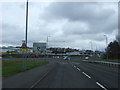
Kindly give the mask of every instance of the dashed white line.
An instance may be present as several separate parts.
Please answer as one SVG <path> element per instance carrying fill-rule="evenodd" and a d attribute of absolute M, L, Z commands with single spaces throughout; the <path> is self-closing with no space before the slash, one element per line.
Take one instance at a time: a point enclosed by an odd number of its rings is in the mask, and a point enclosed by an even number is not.
<path fill-rule="evenodd" d="M 89 78 L 92 78 L 84 72 L 82 72 L 83 74 Z"/>
<path fill-rule="evenodd" d="M 75 68 L 77 67 L 75 66 L 74 66 Z"/>
<path fill-rule="evenodd" d="M 95 83 L 105 90 L 107 90 L 105 87 L 98 82 Z"/>
<path fill-rule="evenodd" d="M 78 67 L 77 69 L 80 71 L 80 69 Z"/>

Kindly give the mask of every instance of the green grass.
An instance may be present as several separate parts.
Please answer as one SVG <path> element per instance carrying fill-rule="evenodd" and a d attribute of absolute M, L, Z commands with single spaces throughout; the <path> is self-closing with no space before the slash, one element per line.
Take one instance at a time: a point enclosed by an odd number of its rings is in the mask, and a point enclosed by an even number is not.
<path fill-rule="evenodd" d="M 106 61 L 115 62 L 120 62 L 120 59 L 105 59 L 97 57 L 91 57 L 94 58 L 96 60 L 102 61 Z"/>
<path fill-rule="evenodd" d="M 46 61 L 32 60 L 27 60 L 26 63 L 26 68 L 27 69 L 23 68 L 23 60 L 3 60 L 2 63 L 2 77 L 6 77 L 17 73 L 22 72 L 26 70 L 27 70 L 40 66 L 47 64 L 49 63 Z"/>
<path fill-rule="evenodd" d="M 120 59 L 107 59 L 106 59 L 99 58 L 95 60 L 104 61 L 116 62 L 120 62 Z"/>

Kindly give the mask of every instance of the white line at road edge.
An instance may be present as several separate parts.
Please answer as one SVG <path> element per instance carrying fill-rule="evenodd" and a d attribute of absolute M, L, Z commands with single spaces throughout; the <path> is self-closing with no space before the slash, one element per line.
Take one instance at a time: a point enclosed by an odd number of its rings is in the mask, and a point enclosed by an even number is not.
<path fill-rule="evenodd" d="M 83 74 L 89 78 L 92 78 L 84 72 L 82 72 Z"/>
<path fill-rule="evenodd" d="M 77 69 L 80 71 L 80 69 L 78 67 Z"/>
<path fill-rule="evenodd" d="M 31 90 L 31 88 L 34 88 L 45 76 L 52 70 L 50 70 L 41 77 L 43 78 L 41 78 L 31 86 L 29 90 Z"/>
<path fill-rule="evenodd" d="M 95 83 L 105 90 L 107 90 L 104 86 L 97 82 Z"/>

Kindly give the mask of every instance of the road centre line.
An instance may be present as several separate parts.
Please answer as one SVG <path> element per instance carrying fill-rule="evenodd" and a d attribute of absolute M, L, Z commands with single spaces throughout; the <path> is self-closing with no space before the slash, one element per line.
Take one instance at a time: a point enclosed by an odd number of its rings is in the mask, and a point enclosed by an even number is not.
<path fill-rule="evenodd" d="M 77 67 L 75 66 L 74 66 L 75 68 Z"/>
<path fill-rule="evenodd" d="M 77 69 L 80 71 L 80 69 L 78 67 Z"/>
<path fill-rule="evenodd" d="M 89 78 L 92 78 L 84 72 L 82 72 L 83 74 Z"/>
<path fill-rule="evenodd" d="M 50 70 L 41 77 L 43 78 L 41 78 L 30 87 L 29 90 L 30 90 L 36 86 L 46 75 L 47 77 L 47 74 L 52 70 Z"/>
<path fill-rule="evenodd" d="M 107 90 L 105 87 L 98 82 L 95 83 L 105 90 Z"/>

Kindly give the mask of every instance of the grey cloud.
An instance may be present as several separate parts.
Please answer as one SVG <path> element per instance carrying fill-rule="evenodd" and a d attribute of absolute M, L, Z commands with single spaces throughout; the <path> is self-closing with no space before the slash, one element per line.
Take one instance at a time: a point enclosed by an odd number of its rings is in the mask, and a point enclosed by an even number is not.
<path fill-rule="evenodd" d="M 105 9 L 101 7 L 103 6 L 101 2 L 100 4 L 87 2 L 89 3 L 76 2 L 63 2 L 61 3 L 52 3 L 48 8 L 47 6 L 46 11 L 43 17 L 48 19 L 52 19 L 55 18 L 53 19 L 60 18 L 68 18 L 68 19 L 73 21 L 76 20 L 87 20 L 85 21 L 92 20 L 99 20 L 108 18 L 113 12 L 114 14 L 114 10 L 110 9 Z"/>
<path fill-rule="evenodd" d="M 98 46 L 99 44 L 101 48 L 104 48 L 105 40 L 104 36 L 102 35 L 106 34 L 111 35 L 114 30 L 116 30 L 117 26 L 117 14 L 114 9 L 110 8 L 109 7 L 109 2 L 108 4 L 102 3 L 89 3 L 67 2 L 55 3 L 55 2 L 48 5 L 44 3 L 40 3 L 36 4 L 37 3 L 30 3 L 29 6 L 29 17 L 28 44 L 32 46 L 32 43 L 35 42 L 42 41 L 46 41 L 48 35 L 52 35 L 51 36 L 49 39 L 49 45 L 52 46 L 63 46 L 83 48 L 89 47 L 89 41 L 92 41 L 97 42 Z M 16 24 L 12 24 L 10 23 L 4 24 L 3 22 L 3 42 L 7 44 L 21 45 L 21 40 L 24 39 L 25 33 L 25 28 L 20 27 L 20 26 L 24 26 L 19 23 L 20 22 L 15 23 L 17 20 L 19 21 L 17 17 L 14 23 Z M 21 3 L 19 6 L 19 8 L 23 8 L 20 10 L 25 10 L 24 5 L 25 7 L 25 3 Z M 16 10 L 14 11 L 13 9 L 8 12 L 9 13 L 11 13 L 16 12 Z M 8 20 L 9 21 L 12 19 Z"/>
<path fill-rule="evenodd" d="M 24 31 L 23 33 L 24 29 L 25 28 L 21 28 L 21 27 L 8 24 L 3 23 L 2 26 L 2 31 L 3 29 L 2 34 L 2 43 L 6 43 L 15 44 L 15 45 L 20 44 L 20 43 L 24 38 Z"/>
<path fill-rule="evenodd" d="M 66 34 L 71 32 L 71 34 L 77 34 L 81 33 L 79 34 L 90 33 L 88 34 L 93 33 L 104 33 L 102 32 L 106 33 L 110 33 L 117 28 L 117 17 L 116 13 L 117 14 L 114 9 L 108 8 L 102 8 L 105 7 L 105 5 L 104 5 L 105 3 L 94 3 L 90 2 L 92 3 L 70 2 L 65 2 L 63 3 L 52 3 L 48 8 L 47 6 L 46 10 L 41 17 L 48 21 L 61 19 L 67 19 L 69 20 L 68 23 L 67 22 L 64 28 L 63 26 L 63 30 L 67 33 Z M 77 26 L 75 27 L 74 28 L 74 23 L 76 23 L 76 21 L 85 23 L 89 26 L 89 30 L 87 31 L 84 30 L 85 28 L 75 25 Z M 107 4 L 106 5 L 106 7 L 109 7 L 109 3 Z M 73 24 L 69 25 L 69 22 L 72 22 Z"/>
<path fill-rule="evenodd" d="M 87 23 L 81 22 L 75 21 L 77 22 L 73 21 L 75 22 L 69 22 L 63 26 L 64 35 L 65 34 L 69 34 L 67 35 L 72 34 L 76 34 L 74 35 L 80 34 L 84 34 L 88 32 L 89 32 L 89 25 Z"/>

